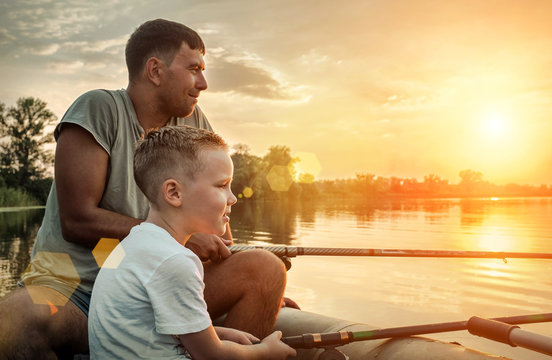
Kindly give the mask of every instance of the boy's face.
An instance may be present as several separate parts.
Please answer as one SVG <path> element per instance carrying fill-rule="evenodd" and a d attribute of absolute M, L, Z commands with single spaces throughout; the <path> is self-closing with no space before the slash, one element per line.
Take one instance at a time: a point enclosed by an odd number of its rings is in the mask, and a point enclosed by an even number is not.
<path fill-rule="evenodd" d="M 209 149 L 202 151 L 199 155 L 199 159 L 203 167 L 195 176 L 193 180 L 186 181 L 183 185 L 183 196 L 185 200 L 183 206 L 183 218 L 188 226 L 186 230 L 189 234 L 197 232 L 221 235 L 225 233 L 227 224 L 229 221 L 230 207 L 238 201 L 232 192 L 230 187 L 233 174 L 233 164 L 231 159 L 227 152 L 221 149 Z"/>

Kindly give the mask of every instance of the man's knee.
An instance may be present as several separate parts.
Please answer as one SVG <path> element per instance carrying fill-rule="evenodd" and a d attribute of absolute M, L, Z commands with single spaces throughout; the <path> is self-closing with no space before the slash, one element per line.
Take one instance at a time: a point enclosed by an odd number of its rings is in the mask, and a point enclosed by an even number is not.
<path fill-rule="evenodd" d="M 48 313 L 43 306 L 35 304 L 28 292 L 27 288 L 18 288 L 4 298 L 0 303 L 0 317 L 2 320 L 0 323 L 0 353 L 3 358 L 27 358 L 27 356 L 33 356 L 32 352 L 43 350 L 47 354 L 48 341 L 46 337 L 47 333 L 47 327 Z"/>
<path fill-rule="evenodd" d="M 246 270 L 244 276 L 246 277 L 245 281 L 251 286 L 262 292 L 283 292 L 286 282 L 286 271 L 285 266 L 281 259 L 269 252 L 264 250 L 254 250 L 241 253 L 245 259 L 244 260 Z"/>
<path fill-rule="evenodd" d="M 264 250 L 257 249 L 255 250 L 246 251 L 235 255 L 241 255 L 247 271 L 252 277 L 263 277 L 269 276 L 275 279 L 285 278 L 286 274 L 285 266 L 281 259 L 269 252 Z"/>
<path fill-rule="evenodd" d="M 271 253 L 264 250 L 249 250 L 232 255 L 229 259 L 217 264 L 207 264 L 205 267 L 205 282 L 206 286 L 205 297 L 211 300 L 211 298 L 217 299 L 221 293 L 227 294 L 234 294 L 240 298 L 244 292 L 259 291 L 280 291 L 284 288 L 286 280 L 286 273 L 284 264 L 278 257 Z"/>
<path fill-rule="evenodd" d="M 32 358 L 36 356 L 47 358 L 61 348 L 75 348 L 79 351 L 87 351 L 86 318 L 75 305 L 68 301 L 68 299 L 56 291 L 45 287 L 30 286 L 16 289 L 0 302 L 0 354 L 0 358 L 6 357 L 17 358 Z"/>

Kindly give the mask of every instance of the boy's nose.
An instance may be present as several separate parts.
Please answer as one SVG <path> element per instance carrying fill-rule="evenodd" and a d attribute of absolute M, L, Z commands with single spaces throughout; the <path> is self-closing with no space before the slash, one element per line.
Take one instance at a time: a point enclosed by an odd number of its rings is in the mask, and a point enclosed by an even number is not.
<path fill-rule="evenodd" d="M 230 206 L 234 205 L 237 201 L 237 199 L 235 195 L 231 192 L 230 191 L 230 195 L 231 195 L 229 199 L 228 200 L 228 205 Z"/>

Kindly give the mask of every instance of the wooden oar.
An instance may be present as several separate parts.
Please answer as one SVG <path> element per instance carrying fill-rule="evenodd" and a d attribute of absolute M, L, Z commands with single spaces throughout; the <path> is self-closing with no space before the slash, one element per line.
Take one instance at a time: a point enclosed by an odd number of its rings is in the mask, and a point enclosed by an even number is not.
<path fill-rule="evenodd" d="M 271 252 L 280 257 L 293 257 L 307 255 L 330 256 L 369 256 L 392 257 L 429 257 L 452 258 L 492 258 L 499 259 L 516 258 L 539 259 L 552 259 L 552 253 L 518 252 L 501 252 L 479 251 L 433 250 L 392 249 L 349 248 L 333 248 L 311 247 L 275 246 L 257 246 L 233 245 L 228 248 L 233 253 L 255 249 L 262 249 Z"/>
<path fill-rule="evenodd" d="M 294 348 L 299 349 L 322 348 L 330 346 L 341 346 L 352 342 L 379 339 L 399 337 L 405 337 L 426 334 L 465 330 L 469 321 L 458 321 L 454 322 L 449 322 L 409 326 L 370 330 L 366 331 L 345 331 L 329 333 L 324 333 L 306 334 L 281 338 L 283 342 Z M 494 318 L 493 320 L 512 325 L 546 322 L 552 321 L 552 313 L 539 314 Z"/>

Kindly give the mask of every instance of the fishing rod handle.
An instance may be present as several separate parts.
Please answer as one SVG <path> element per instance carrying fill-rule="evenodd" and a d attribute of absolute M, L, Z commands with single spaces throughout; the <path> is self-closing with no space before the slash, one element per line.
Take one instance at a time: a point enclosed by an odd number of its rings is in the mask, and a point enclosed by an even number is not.
<path fill-rule="evenodd" d="M 307 349 L 325 347 L 344 345 L 350 343 L 353 339 L 353 333 L 349 331 L 340 331 L 342 332 L 324 333 L 316 333 L 312 334 L 310 333 L 294 336 L 284 337 L 280 340 L 293 348 L 298 349 Z"/>
<path fill-rule="evenodd" d="M 521 329 L 517 326 L 490 319 L 481 318 L 476 316 L 474 316 L 467 321 L 467 329 L 472 334 L 484 337 L 493 340 L 508 344 L 512 346 L 519 346 L 549 355 L 552 355 L 552 338 L 526 331 Z"/>
<path fill-rule="evenodd" d="M 520 327 L 518 326 L 509 324 L 494 320 L 487 319 L 476 316 L 472 316 L 467 323 L 467 329 L 471 334 L 483 337 L 510 345 L 515 347 L 515 344 L 511 342 L 510 338 L 510 334 L 512 330 Z"/>

